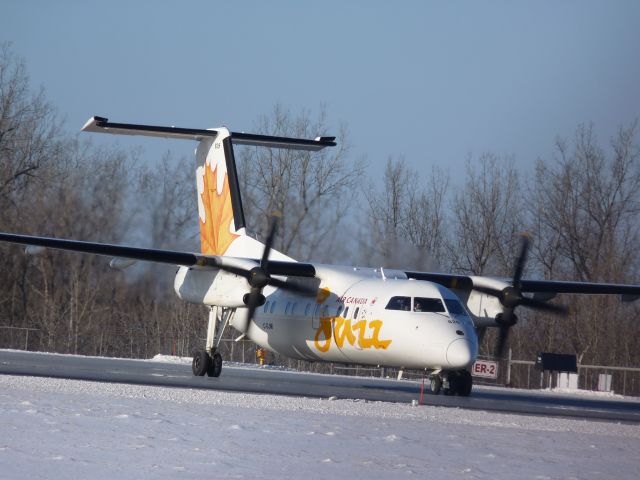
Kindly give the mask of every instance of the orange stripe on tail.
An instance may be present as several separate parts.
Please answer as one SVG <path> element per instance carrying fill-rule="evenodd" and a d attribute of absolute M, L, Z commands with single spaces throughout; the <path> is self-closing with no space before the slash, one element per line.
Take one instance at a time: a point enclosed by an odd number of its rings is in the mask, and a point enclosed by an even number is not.
<path fill-rule="evenodd" d="M 221 193 L 218 193 L 218 174 L 220 169 L 217 164 L 212 168 L 208 158 L 204 170 L 204 189 L 200 196 L 204 210 L 204 220 L 200 218 L 201 251 L 203 254 L 224 255 L 231 244 L 239 235 L 231 233 L 235 230 L 233 220 L 233 212 L 228 177 L 226 172 L 221 172 L 224 176 Z"/>

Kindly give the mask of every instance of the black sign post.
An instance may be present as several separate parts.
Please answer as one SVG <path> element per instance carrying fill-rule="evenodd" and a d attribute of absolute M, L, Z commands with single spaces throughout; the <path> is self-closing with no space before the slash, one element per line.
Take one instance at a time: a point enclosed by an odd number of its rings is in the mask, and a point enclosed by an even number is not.
<path fill-rule="evenodd" d="M 544 371 L 555 372 L 579 373 L 578 372 L 576 355 L 568 354 L 560 354 L 554 353 L 542 352 L 538 354 L 536 361 L 536 367 L 541 370 L 541 389 L 544 385 Z"/>

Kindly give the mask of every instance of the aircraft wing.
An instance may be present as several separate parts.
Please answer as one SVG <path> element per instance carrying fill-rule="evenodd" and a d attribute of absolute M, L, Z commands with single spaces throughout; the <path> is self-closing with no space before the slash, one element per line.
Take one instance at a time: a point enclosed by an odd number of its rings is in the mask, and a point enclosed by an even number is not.
<path fill-rule="evenodd" d="M 634 285 L 564 281 L 542 280 L 529 280 L 523 279 L 521 282 L 521 291 L 527 293 L 552 295 L 561 293 L 578 294 L 616 294 L 622 296 L 623 301 L 632 301 L 640 298 L 640 285 Z M 413 278 L 438 283 L 450 289 L 471 290 L 476 286 L 482 286 L 478 280 L 485 277 L 478 277 L 462 275 L 421 272 L 405 272 L 408 278 Z"/>
<path fill-rule="evenodd" d="M 210 268 L 224 268 L 229 270 L 234 267 L 227 262 L 231 258 L 196 253 L 134 247 L 119 245 L 64 239 L 13 234 L 0 232 L 0 241 L 18 244 L 65 250 L 106 256 L 189 267 Z M 310 277 L 315 277 L 315 268 L 310 264 L 281 261 L 268 261 L 268 270 L 272 275 Z M 259 259 L 249 259 L 258 265 Z"/>
<path fill-rule="evenodd" d="M 597 283 L 562 281 L 539 280 L 523 280 L 521 282 L 523 292 L 540 293 L 559 293 L 582 294 L 617 294 L 622 296 L 624 301 L 631 301 L 640 298 L 640 285 L 613 284 L 607 283 Z"/>

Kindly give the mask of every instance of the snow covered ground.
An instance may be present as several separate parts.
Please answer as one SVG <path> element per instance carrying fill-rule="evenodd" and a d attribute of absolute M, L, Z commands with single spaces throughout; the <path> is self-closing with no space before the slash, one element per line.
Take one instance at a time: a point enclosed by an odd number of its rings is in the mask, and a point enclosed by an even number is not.
<path fill-rule="evenodd" d="M 351 478 L 514 479 L 559 479 L 640 478 L 640 426 L 564 419 L 512 415 L 445 408 L 371 402 L 286 397 L 14 376 L 0 376 L 0 479 L 36 478 L 59 479 L 73 478 L 110 479 L 121 478 Z"/>

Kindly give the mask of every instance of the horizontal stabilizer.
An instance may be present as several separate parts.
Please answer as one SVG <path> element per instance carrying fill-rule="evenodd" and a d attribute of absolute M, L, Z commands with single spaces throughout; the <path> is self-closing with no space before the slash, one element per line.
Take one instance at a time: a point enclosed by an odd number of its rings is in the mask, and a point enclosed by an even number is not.
<path fill-rule="evenodd" d="M 214 138 L 219 135 L 217 129 L 197 129 L 118 123 L 109 122 L 107 118 L 94 116 L 82 127 L 82 131 L 88 132 L 147 136 L 201 141 L 206 138 Z M 275 148 L 317 151 L 329 146 L 336 146 L 335 137 L 318 137 L 312 140 L 235 132 L 230 132 L 232 143 L 238 145 L 261 146 Z"/>
<path fill-rule="evenodd" d="M 238 145 L 261 146 L 275 148 L 302 150 L 317 151 L 329 146 L 336 146 L 335 137 L 319 137 L 313 140 L 291 138 L 287 137 L 281 137 L 262 135 L 231 132 L 231 136 L 233 144 Z"/>
<path fill-rule="evenodd" d="M 105 133 L 127 135 L 137 135 L 179 139 L 196 140 L 201 140 L 208 137 L 215 137 L 219 134 L 214 130 L 195 129 L 131 124 L 117 123 L 109 122 L 107 118 L 94 116 L 82 127 L 82 131 L 88 132 Z"/>

